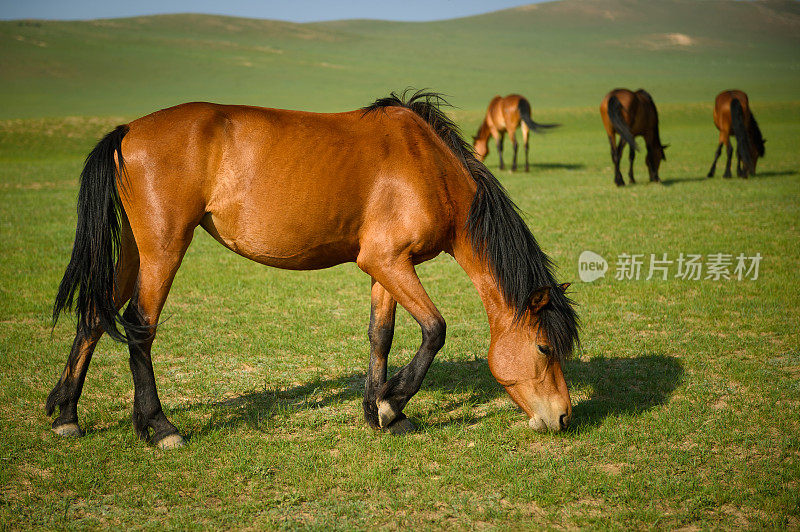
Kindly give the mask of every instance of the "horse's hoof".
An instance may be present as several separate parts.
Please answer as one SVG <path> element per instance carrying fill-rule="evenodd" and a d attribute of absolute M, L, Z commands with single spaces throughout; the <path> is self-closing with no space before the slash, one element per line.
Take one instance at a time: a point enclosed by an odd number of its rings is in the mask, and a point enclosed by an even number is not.
<path fill-rule="evenodd" d="M 66 423 L 52 428 L 53 432 L 54 432 L 60 436 L 65 437 L 75 438 L 84 436 L 84 432 L 77 423 Z"/>
<path fill-rule="evenodd" d="M 377 401 L 378 413 L 378 419 L 380 428 L 385 429 L 398 417 L 397 413 L 388 401 Z"/>
<path fill-rule="evenodd" d="M 163 450 L 167 450 L 176 449 L 184 446 L 185 443 L 182 437 L 178 434 L 171 434 L 163 438 L 156 443 L 156 448 Z"/>
<path fill-rule="evenodd" d="M 390 434 L 395 435 L 400 435 L 416 431 L 417 429 L 416 425 L 410 420 L 401 412 L 398 416 L 396 420 L 391 423 L 386 429 Z"/>

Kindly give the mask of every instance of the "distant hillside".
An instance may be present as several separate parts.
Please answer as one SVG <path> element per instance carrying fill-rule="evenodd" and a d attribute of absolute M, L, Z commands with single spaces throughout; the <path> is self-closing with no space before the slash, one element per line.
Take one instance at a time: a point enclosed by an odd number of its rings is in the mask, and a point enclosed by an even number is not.
<path fill-rule="evenodd" d="M 414 23 L 356 20 L 308 24 L 188 14 L 88 21 L 0 21 L 0 118 L 78 115 L 136 115 L 187 100 L 207 100 L 326 111 L 343 110 L 361 106 L 392 89 L 427 86 L 446 93 L 462 109 L 481 109 L 493 94 L 517 91 L 530 95 L 537 107 L 567 107 L 595 105 L 607 90 L 616 86 L 648 87 L 660 101 L 706 101 L 722 88 L 743 87 L 760 100 L 797 100 L 800 76 L 800 2 L 792 0 L 745 1 L 643 0 L 564 0 L 440 22 Z"/>

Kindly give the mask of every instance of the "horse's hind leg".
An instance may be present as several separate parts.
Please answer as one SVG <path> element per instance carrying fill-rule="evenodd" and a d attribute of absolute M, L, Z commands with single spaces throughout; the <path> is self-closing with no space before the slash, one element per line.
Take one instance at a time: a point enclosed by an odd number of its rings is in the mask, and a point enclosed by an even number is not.
<path fill-rule="evenodd" d="M 634 166 L 635 154 L 635 150 L 633 146 L 629 146 L 629 180 L 631 184 L 635 184 L 634 176 L 634 172 L 633 170 Z M 622 151 L 622 142 L 620 145 L 620 154 Z"/>
<path fill-rule="evenodd" d="M 731 169 L 731 165 L 733 150 L 732 145 L 729 138 L 726 143 L 726 150 L 727 156 L 726 167 L 723 176 L 725 178 L 732 178 Z"/>
<path fill-rule="evenodd" d="M 737 165 L 736 163 L 737 169 L 737 176 L 741 178 L 747 178 L 748 176 L 747 169 L 744 164 L 742 160 L 740 151 L 747 148 L 743 146 L 741 148 L 739 145 L 740 140 L 737 137 L 737 144 L 736 157 Z"/>
<path fill-rule="evenodd" d="M 395 322 L 396 301 L 386 290 L 382 285 L 373 279 L 371 294 L 371 311 L 369 329 L 368 333 L 370 342 L 370 356 L 369 367 L 366 378 L 363 405 L 364 413 L 367 423 L 372 427 L 376 429 L 380 428 L 376 401 L 379 391 L 386 381 L 387 375 L 387 361 L 392 342 Z"/>
<path fill-rule="evenodd" d="M 444 344 L 446 328 L 445 321 L 425 291 L 415 272 L 410 256 L 387 257 L 385 252 L 378 252 L 370 256 L 368 251 L 363 249 L 358 259 L 358 265 L 384 287 L 395 300 L 399 303 L 415 318 L 422 330 L 422 343 L 414 358 L 381 387 L 376 398 L 379 426 L 392 432 L 403 432 L 413 429 L 413 425 L 405 418 L 402 409 L 418 390 L 436 354 Z"/>
<path fill-rule="evenodd" d="M 517 171 L 517 163 L 518 145 L 516 137 L 516 130 L 509 131 L 509 136 L 512 141 L 513 153 L 512 167 L 512 171 Z"/>
<path fill-rule="evenodd" d="M 529 172 L 529 130 L 526 124 L 523 122 L 521 125 L 523 140 L 525 155 L 525 172 Z"/>
<path fill-rule="evenodd" d="M 133 378 L 134 390 L 133 424 L 138 436 L 144 440 L 152 442 L 160 448 L 171 448 L 181 446 L 183 441 L 176 428 L 165 416 L 157 391 L 151 357 L 151 348 L 155 336 L 157 323 L 175 275 L 192 237 L 192 232 L 166 242 L 152 242 L 144 249 L 140 244 L 140 270 L 139 279 L 130 303 L 123 316 L 128 323 L 147 329 L 147 333 L 128 331 L 128 335 L 133 337 L 135 341 L 129 343 L 130 358 L 129 363 Z"/>
<path fill-rule="evenodd" d="M 709 178 L 714 176 L 718 159 L 720 157 L 723 144 L 721 140 L 717 147 L 711 167 L 707 175 Z"/>
<path fill-rule="evenodd" d="M 615 174 L 614 181 L 617 186 L 624 186 L 624 181 L 620 169 L 621 147 L 623 146 L 624 140 L 620 137 L 620 149 L 618 149 L 615 140 L 615 135 L 612 133 L 609 137 L 611 152 L 612 161 L 614 165 L 614 170 Z"/>
<path fill-rule="evenodd" d="M 95 327 L 88 339 L 79 330 L 76 334 L 68 360 L 59 380 L 49 395 L 46 404 L 47 415 L 52 415 L 57 405 L 59 409 L 59 414 L 52 424 L 53 430 L 58 434 L 64 436 L 82 436 L 83 432 L 78 424 L 77 406 L 94 349 L 104 331 L 99 327 Z M 121 237 L 121 252 L 116 268 L 117 289 L 114 295 L 117 311 L 130 299 L 138 272 L 139 256 L 127 220 L 123 218 Z"/>

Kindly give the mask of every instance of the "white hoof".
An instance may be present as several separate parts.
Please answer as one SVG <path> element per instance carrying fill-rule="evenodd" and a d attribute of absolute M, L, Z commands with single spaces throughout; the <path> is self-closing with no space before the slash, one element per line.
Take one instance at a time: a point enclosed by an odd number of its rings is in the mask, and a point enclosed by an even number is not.
<path fill-rule="evenodd" d="M 157 442 L 156 447 L 162 450 L 169 450 L 179 448 L 185 445 L 183 438 L 178 434 L 173 434 L 163 438 Z"/>
<path fill-rule="evenodd" d="M 397 417 L 397 413 L 393 409 L 390 404 L 386 401 L 377 402 L 378 412 L 379 426 L 384 429 L 389 426 L 392 422 Z"/>
<path fill-rule="evenodd" d="M 84 435 L 84 433 L 77 423 L 67 423 L 59 426 L 52 429 L 57 435 L 64 437 L 80 437 Z"/>

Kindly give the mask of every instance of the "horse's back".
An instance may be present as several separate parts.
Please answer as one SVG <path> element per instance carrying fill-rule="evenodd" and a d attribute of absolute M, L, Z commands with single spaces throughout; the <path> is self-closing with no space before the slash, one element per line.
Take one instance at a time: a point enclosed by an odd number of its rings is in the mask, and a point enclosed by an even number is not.
<path fill-rule="evenodd" d="M 194 102 L 159 111 L 131 123 L 123 148 L 131 194 L 122 200 L 132 224 L 141 231 L 159 231 L 165 227 L 189 230 L 200 224 L 225 246 L 253 260 L 279 267 L 301 269 L 318 268 L 355 260 L 364 238 L 378 238 L 377 232 L 403 232 L 424 240 L 441 240 L 441 235 L 425 235 L 447 224 L 445 204 L 448 200 L 443 176 L 456 160 L 429 127 L 410 110 L 393 108 L 365 114 L 361 111 L 327 114 Z"/>
<path fill-rule="evenodd" d="M 747 121 L 749 121 L 749 100 L 747 94 L 740 90 L 732 89 L 720 92 L 716 97 L 713 116 L 716 127 L 722 132 L 726 134 L 730 134 L 732 121 L 731 112 L 731 105 L 734 99 L 740 101 Z"/>

